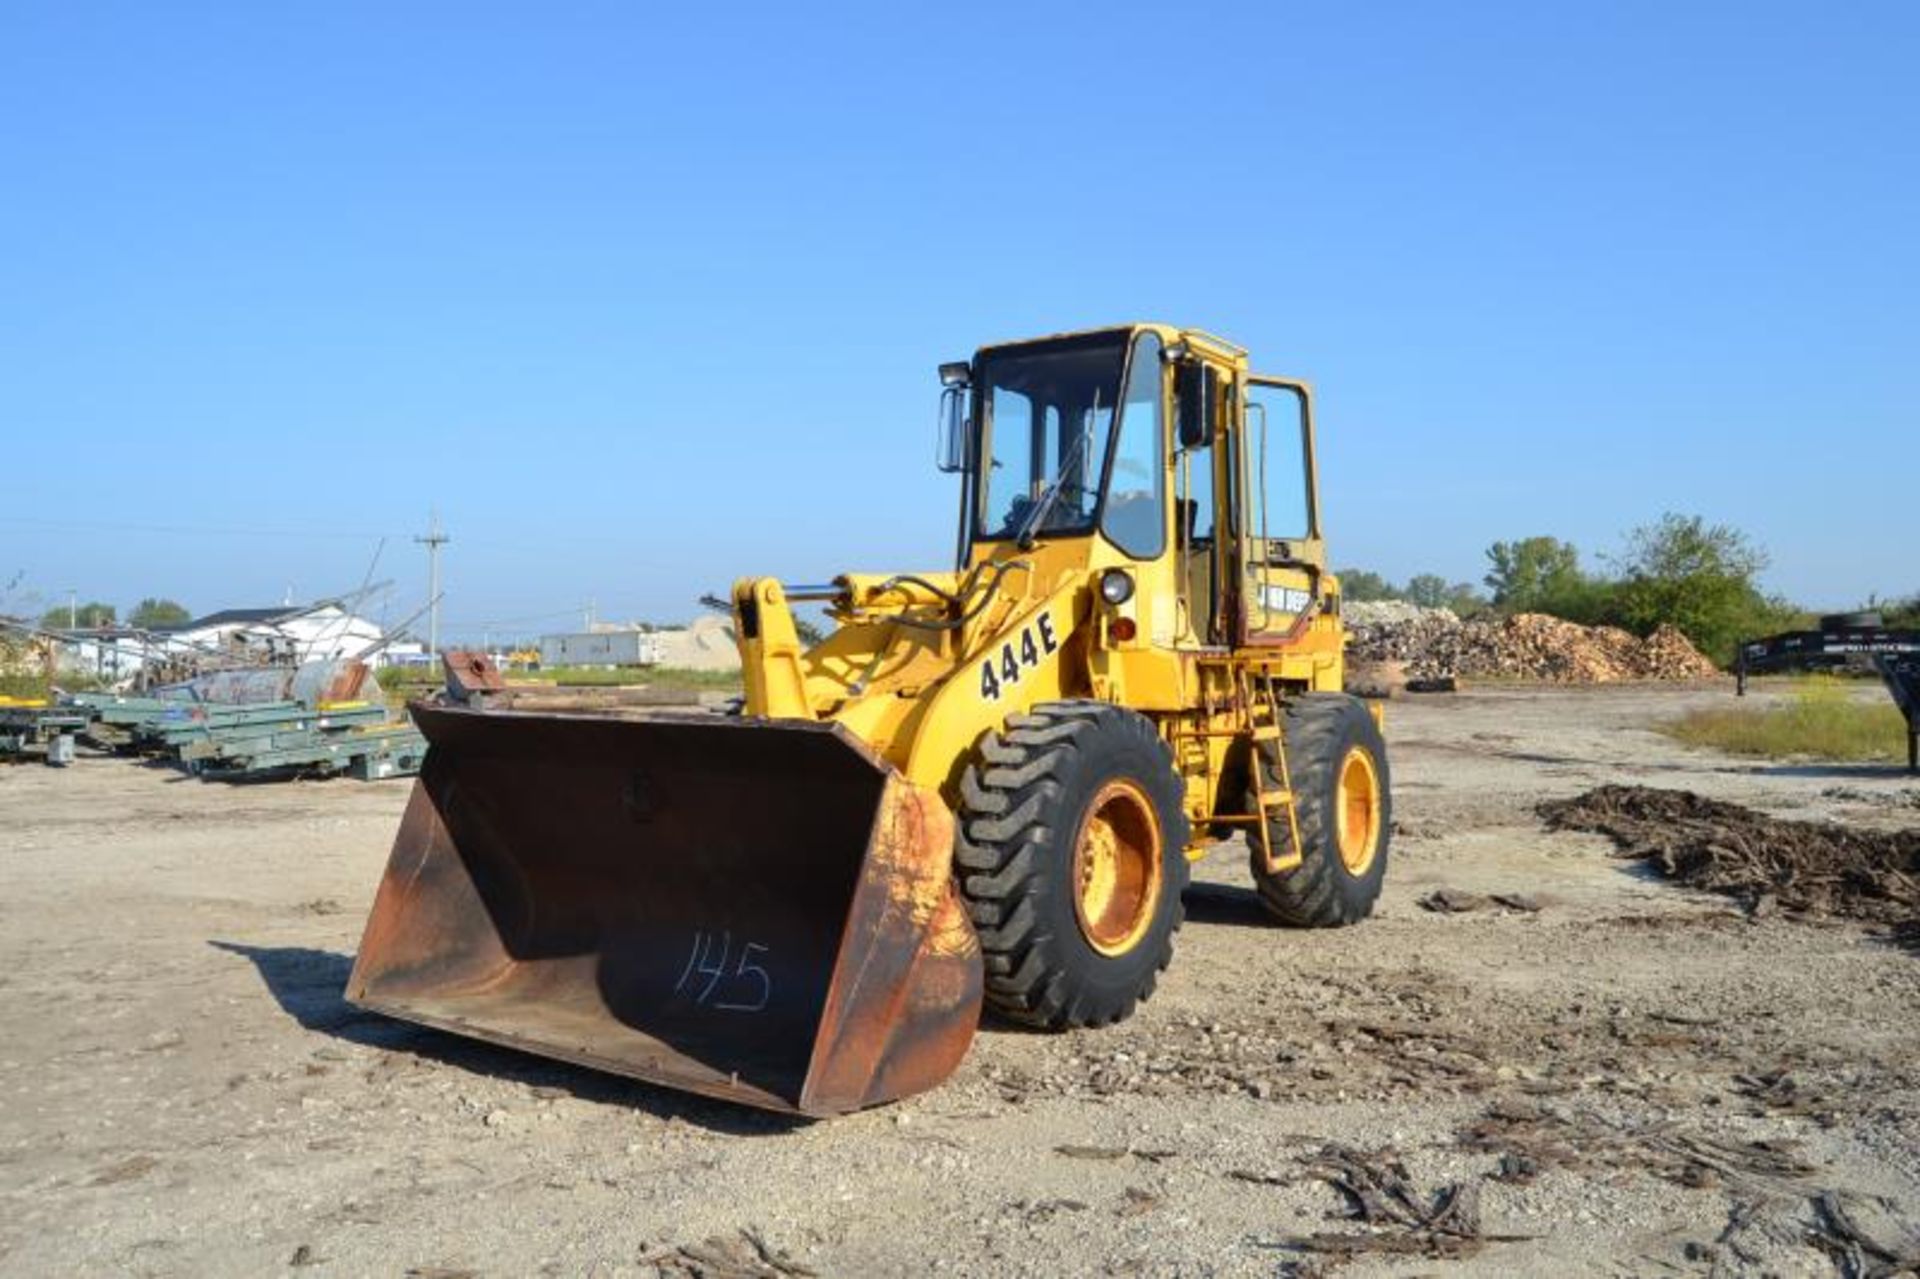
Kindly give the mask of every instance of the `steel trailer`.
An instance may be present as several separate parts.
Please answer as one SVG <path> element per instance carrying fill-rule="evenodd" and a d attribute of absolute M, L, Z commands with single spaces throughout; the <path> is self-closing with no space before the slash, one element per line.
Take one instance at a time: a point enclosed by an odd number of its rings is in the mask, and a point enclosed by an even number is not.
<path fill-rule="evenodd" d="M 89 716 L 70 707 L 38 700 L 22 700 L 0 697 L 0 756 L 23 756 L 38 751 L 48 765 L 61 766 L 72 762 L 75 737 L 87 727 Z"/>
<path fill-rule="evenodd" d="M 1749 675 L 1791 668 L 1830 669 L 1869 664 L 1880 676 L 1902 714 L 1908 735 L 1908 771 L 1920 773 L 1920 630 L 1885 628 L 1875 614 L 1825 617 L 1819 629 L 1783 633 L 1741 643 L 1735 665 L 1737 694 L 1744 695 Z"/>

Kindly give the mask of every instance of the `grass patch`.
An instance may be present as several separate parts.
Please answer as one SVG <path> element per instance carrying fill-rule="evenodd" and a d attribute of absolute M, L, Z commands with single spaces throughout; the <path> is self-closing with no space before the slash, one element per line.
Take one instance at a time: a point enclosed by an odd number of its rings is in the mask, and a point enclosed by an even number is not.
<path fill-rule="evenodd" d="M 688 668 L 656 667 L 649 670 L 646 682 L 658 687 L 679 688 L 738 693 L 744 688 L 741 672 L 737 670 L 700 670 Z"/>
<path fill-rule="evenodd" d="M 439 666 L 410 666 L 394 665 L 378 668 L 375 673 L 376 681 L 382 689 L 391 692 L 397 691 L 420 692 L 439 686 L 444 682 Z"/>
<path fill-rule="evenodd" d="M 22 699 L 37 699 L 46 697 L 48 693 L 48 684 L 43 676 L 19 674 L 0 674 L 0 696 Z"/>
<path fill-rule="evenodd" d="M 1661 732 L 1688 744 L 1709 747 L 1737 755 L 1773 758 L 1804 756 L 1843 761 L 1905 761 L 1907 745 L 1905 721 L 1890 699 L 1862 700 L 1852 697 L 1850 683 L 1832 678 L 1814 677 L 1796 682 L 1789 700 L 1782 705 L 1699 709 L 1661 726 Z"/>
<path fill-rule="evenodd" d="M 508 682 L 528 682 L 549 683 L 562 687 L 616 687 L 649 684 L 654 682 L 650 669 L 638 667 L 613 667 L 557 666 L 525 671 L 506 671 Z"/>
<path fill-rule="evenodd" d="M 710 671 L 668 667 L 639 667 L 617 668 L 585 667 L 550 667 L 530 672 L 509 672 L 508 680 L 550 682 L 561 687 L 647 686 L 665 688 L 723 691 L 739 691 L 743 686 L 738 670 Z"/>
<path fill-rule="evenodd" d="M 41 674 L 10 673 L 0 675 L 0 695 L 18 699 L 49 699 L 54 695 L 47 679 Z M 94 692 L 107 688 L 106 682 L 90 672 L 62 670 L 55 677 L 53 684 L 66 693 Z"/>

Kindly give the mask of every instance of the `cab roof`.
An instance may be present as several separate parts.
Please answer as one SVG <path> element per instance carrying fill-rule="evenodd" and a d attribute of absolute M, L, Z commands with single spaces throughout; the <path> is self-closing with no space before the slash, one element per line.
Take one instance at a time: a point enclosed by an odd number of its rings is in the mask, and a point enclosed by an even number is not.
<path fill-rule="evenodd" d="M 1041 336 L 990 343 L 978 348 L 977 356 L 1004 350 L 1065 340 L 1110 335 L 1130 334 L 1145 330 L 1155 332 L 1169 345 L 1183 342 L 1197 348 L 1225 363 L 1244 366 L 1249 352 L 1235 344 L 1201 329 L 1181 327 L 1157 322 L 1138 321 L 1129 323 L 1068 331 Z"/>

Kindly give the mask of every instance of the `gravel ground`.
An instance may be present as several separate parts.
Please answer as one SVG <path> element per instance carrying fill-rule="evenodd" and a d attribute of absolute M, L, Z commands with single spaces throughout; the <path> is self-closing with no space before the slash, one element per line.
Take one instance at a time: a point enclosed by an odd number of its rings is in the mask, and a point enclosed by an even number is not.
<path fill-rule="evenodd" d="M 1830 817 L 1884 829 L 1920 823 L 1914 782 L 1887 769 L 1742 763 L 1675 745 L 1647 725 L 1730 692 L 1703 686 L 1488 690 L 1394 702 L 1387 712 L 1399 828 L 1387 890 L 1374 920 L 1333 934 L 1267 925 L 1246 882 L 1244 848 L 1222 844 L 1199 866 L 1174 966 L 1141 1014 L 1113 1030 L 1046 1036 L 989 1026 L 949 1085 L 908 1102 L 828 1123 L 788 1122 L 385 1021 L 346 1007 L 340 993 L 407 789 L 406 784 L 203 785 L 163 769 L 92 757 L 65 771 L 18 765 L 0 778 L 0 1274 L 225 1275 L 1033 1274 L 1266 1275 L 1290 1273 L 1831 1274 L 1849 1246 L 1834 1210 L 1891 1253 L 1920 1228 L 1920 961 L 1865 925 L 1743 919 L 1728 901 L 1663 885 L 1592 835 L 1546 833 L 1532 806 L 1611 781 L 1684 788 L 1790 817 Z M 1451 1186 L 1458 1211 L 1436 1230 L 1350 1220 L 1353 1179 L 1380 1173 L 1424 1213 Z M 1448 914 L 1418 904 L 1439 889 L 1518 901 Z"/>

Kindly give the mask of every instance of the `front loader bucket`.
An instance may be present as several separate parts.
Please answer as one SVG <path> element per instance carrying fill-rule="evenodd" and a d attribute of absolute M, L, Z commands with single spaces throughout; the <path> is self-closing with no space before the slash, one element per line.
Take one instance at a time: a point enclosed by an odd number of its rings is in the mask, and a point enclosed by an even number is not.
<path fill-rule="evenodd" d="M 979 1017 L 983 972 L 977 938 L 951 887 L 952 818 L 937 794 L 912 785 L 837 725 L 708 716 L 638 720 L 417 706 L 412 715 L 431 746 L 401 825 L 346 992 L 351 1002 L 398 1018 L 711 1096 L 807 1115 L 832 1115 L 916 1092 L 941 1082 L 965 1054 Z"/>

